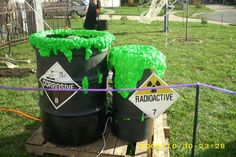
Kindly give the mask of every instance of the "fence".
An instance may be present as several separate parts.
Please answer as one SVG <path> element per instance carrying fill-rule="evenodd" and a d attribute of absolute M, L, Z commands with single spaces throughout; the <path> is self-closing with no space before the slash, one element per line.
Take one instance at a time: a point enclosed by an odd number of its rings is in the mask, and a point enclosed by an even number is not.
<path fill-rule="evenodd" d="M 0 38 L 1 42 L 0 44 L 0 48 L 4 48 L 13 45 L 21 43 L 26 41 L 28 37 L 30 27 L 34 27 L 31 25 L 29 25 L 29 22 L 33 20 L 32 11 L 25 5 L 21 3 L 12 3 L 0 2 L 1 7 L 0 10 Z"/>
<path fill-rule="evenodd" d="M 70 27 L 70 23 L 69 10 L 68 12 L 69 6 L 69 0 L 64 0 L 66 1 L 54 2 L 43 2 L 43 16 L 44 20 L 48 23 L 51 28 L 55 29 L 59 28 L 63 28 Z M 49 29 L 46 27 L 45 25 L 45 29 Z"/>
<path fill-rule="evenodd" d="M 28 6 L 29 3 L 32 7 L 33 5 L 34 0 L 27 0 L 28 4 L 26 3 L 12 2 L 8 0 L 4 1 L 1 1 L 0 4 L 0 48 L 9 48 L 9 53 L 11 50 L 11 46 L 22 43 L 27 41 L 30 34 L 35 32 L 35 15 L 34 11 Z M 67 1 L 53 2 L 46 2 L 46 1 L 42 3 L 43 11 L 43 17 L 45 21 L 49 24 L 51 28 L 55 29 L 60 28 L 70 27 L 70 19 L 68 15 L 68 12 L 69 0 L 65 0 Z M 46 27 L 45 25 L 45 29 L 49 29 Z"/>
<path fill-rule="evenodd" d="M 199 107 L 199 103 L 200 97 L 199 99 L 200 92 L 200 88 L 207 88 L 219 91 L 225 93 L 229 94 L 236 95 L 236 91 L 234 91 L 218 87 L 206 84 L 198 83 L 195 83 L 191 84 L 185 84 L 166 86 L 161 86 L 146 88 L 136 88 L 116 89 L 109 88 L 103 89 L 59 89 L 39 88 L 20 88 L 5 86 L 0 86 L 0 90 L 27 91 L 54 91 L 65 92 L 65 91 L 69 92 L 76 91 L 81 92 L 85 91 L 92 92 L 117 92 L 126 91 L 151 90 L 155 89 L 172 88 L 179 88 L 196 87 L 195 103 L 194 116 L 194 121 L 192 139 L 192 144 L 187 144 L 191 150 L 191 157 L 194 157 L 195 155 L 196 143 L 197 135 L 198 121 Z M 33 119 L 39 121 L 41 121 L 38 119 Z"/>

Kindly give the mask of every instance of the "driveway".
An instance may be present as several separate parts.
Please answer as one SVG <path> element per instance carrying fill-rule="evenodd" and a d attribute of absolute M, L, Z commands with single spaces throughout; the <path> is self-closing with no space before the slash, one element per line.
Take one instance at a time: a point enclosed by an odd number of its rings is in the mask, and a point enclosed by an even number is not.
<path fill-rule="evenodd" d="M 221 22 L 221 19 L 223 23 L 224 22 L 232 24 L 236 24 L 236 8 L 232 7 L 233 6 L 221 5 L 208 5 L 206 6 L 216 11 L 209 13 L 203 13 L 196 15 L 201 17 L 205 17 L 209 20 L 220 22 Z"/>

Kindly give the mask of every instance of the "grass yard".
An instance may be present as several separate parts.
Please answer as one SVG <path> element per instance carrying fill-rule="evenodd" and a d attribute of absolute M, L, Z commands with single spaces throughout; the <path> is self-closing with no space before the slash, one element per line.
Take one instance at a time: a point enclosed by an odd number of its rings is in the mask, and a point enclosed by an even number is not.
<path fill-rule="evenodd" d="M 112 15 L 136 15 L 138 16 L 149 9 L 149 7 L 143 7 L 145 6 L 139 7 L 135 7 L 121 6 L 123 7 L 110 8 L 108 9 L 113 10 L 116 12 Z"/>
<path fill-rule="evenodd" d="M 149 6 L 136 7 L 132 7 L 124 6 L 123 7 L 109 8 L 107 8 L 116 12 L 112 14 L 114 15 L 133 15 L 138 16 L 144 12 L 149 10 Z M 199 6 L 193 5 L 189 5 L 189 17 L 192 17 L 193 14 L 205 12 L 212 12 L 213 10 L 209 8 L 208 8 L 204 5 Z M 176 16 L 185 17 L 186 15 L 185 11 L 182 4 L 178 4 L 174 7 L 173 12 L 177 12 L 175 14 Z M 164 14 L 164 10 L 162 9 L 158 16 L 163 16 Z"/>
<path fill-rule="evenodd" d="M 161 32 L 163 24 L 162 22 L 154 22 L 149 25 L 141 24 L 135 21 L 125 21 L 125 24 L 121 24 L 121 21 L 109 21 L 109 31 L 116 36 L 116 40 L 113 46 L 128 44 L 142 44 L 153 45 L 166 55 L 168 68 L 165 74 L 164 80 L 170 85 L 186 83 L 193 83 L 198 82 L 205 83 L 236 91 L 236 28 L 232 26 L 224 26 L 222 29 L 220 25 L 207 24 L 203 26 L 199 23 L 189 23 L 189 36 L 202 40 L 202 43 L 180 42 L 177 39 L 184 36 L 184 28 L 182 23 L 170 22 L 170 33 L 167 35 Z M 236 117 L 236 96 L 223 93 L 204 88 L 200 88 L 199 119 L 197 134 L 197 139 L 196 152 L 198 157 L 236 157 L 236 125 L 235 121 Z M 171 157 L 188 157 L 191 153 L 192 132 L 193 128 L 194 105 L 195 97 L 195 88 L 175 89 L 181 96 L 167 112 L 168 116 L 168 124 L 170 127 L 170 151 Z M 31 134 L 40 124 L 11 113 L 0 112 L 0 156 L 18 157 L 16 156 L 25 157 L 34 156 L 27 153 L 24 147 L 25 142 Z M 35 116 L 40 116 L 38 104 L 38 93 L 31 91 L 14 91 L 0 90 L 0 96 L 1 100 L 0 107 L 5 107 L 20 110 Z M 22 78 L 0 78 L 0 85 L 19 87 L 37 87 L 37 82 L 36 75 L 33 74 L 28 77 Z M 13 50 L 15 58 L 35 60 L 35 53 L 30 45 L 27 43 L 21 45 L 15 46 Z M 72 25 L 77 28 L 82 28 L 81 20 L 73 20 Z M 36 68 L 35 62 L 29 65 L 24 64 L 21 66 L 26 67 Z M 0 50 L 0 55 L 3 56 L 7 50 Z"/>

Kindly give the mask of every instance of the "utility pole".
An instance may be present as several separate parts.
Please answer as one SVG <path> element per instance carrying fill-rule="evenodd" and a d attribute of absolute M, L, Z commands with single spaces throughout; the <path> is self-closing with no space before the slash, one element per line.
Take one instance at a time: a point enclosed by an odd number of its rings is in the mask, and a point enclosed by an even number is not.
<path fill-rule="evenodd" d="M 164 7 L 164 25 L 163 32 L 169 32 L 169 11 L 168 0 L 166 0 L 166 3 Z"/>
<path fill-rule="evenodd" d="M 188 11 L 189 7 L 189 1 L 187 0 L 185 0 L 186 6 L 186 28 L 185 41 L 189 40 L 188 39 L 188 19 L 189 9 Z"/>

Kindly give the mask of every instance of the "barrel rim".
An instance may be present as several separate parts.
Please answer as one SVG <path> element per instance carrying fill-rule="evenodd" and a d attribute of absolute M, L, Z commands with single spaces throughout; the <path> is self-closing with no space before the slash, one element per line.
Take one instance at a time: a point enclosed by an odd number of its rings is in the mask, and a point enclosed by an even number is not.
<path fill-rule="evenodd" d="M 29 40 L 32 45 L 37 49 L 39 50 L 39 54 L 43 57 L 49 57 L 52 53 L 56 55 L 59 53 L 57 52 L 62 52 L 67 58 L 70 63 L 72 59 L 73 49 L 78 49 L 85 48 L 86 56 L 86 60 L 88 60 L 92 54 L 92 49 L 96 49 L 100 52 L 101 52 L 105 49 L 110 48 L 112 44 L 115 39 L 114 35 L 111 34 L 107 32 L 103 32 L 94 30 L 73 30 L 61 29 L 58 29 L 54 30 L 48 30 L 35 33 L 30 36 Z M 69 36 L 74 36 L 74 38 L 66 38 Z"/>

